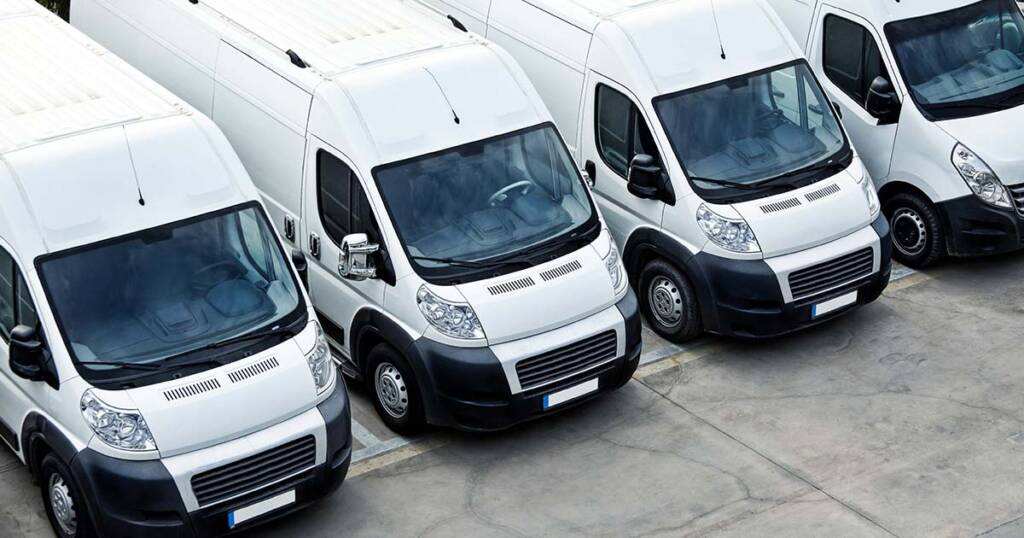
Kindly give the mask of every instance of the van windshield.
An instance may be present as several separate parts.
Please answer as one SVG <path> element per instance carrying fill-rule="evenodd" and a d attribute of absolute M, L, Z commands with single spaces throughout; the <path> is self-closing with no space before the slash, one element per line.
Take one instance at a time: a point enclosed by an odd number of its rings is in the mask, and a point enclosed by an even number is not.
<path fill-rule="evenodd" d="M 959 9 L 887 24 L 886 32 L 904 78 L 910 87 L 912 97 L 925 114 L 935 120 L 968 117 L 1017 106 L 1024 103 L 1024 18 L 1015 0 L 985 0 Z"/>
<path fill-rule="evenodd" d="M 824 173 L 823 166 L 846 156 L 850 152 L 847 140 L 829 103 L 806 62 L 801 61 L 752 74 L 745 75 L 655 99 L 656 110 L 677 156 L 698 194 L 709 201 L 727 203 L 766 196 L 768 192 L 782 188 L 790 189 L 818 181 L 834 173 Z"/>
<path fill-rule="evenodd" d="M 477 273 L 492 275 L 506 266 L 509 259 L 532 255 L 537 249 L 554 256 L 561 247 L 569 248 L 580 233 L 589 232 L 598 222 L 588 191 L 567 150 L 553 127 L 545 125 L 395 164 L 379 167 L 374 173 L 381 194 L 410 259 L 423 278 L 436 277 L 441 280 Z"/>
<path fill-rule="evenodd" d="M 215 351 L 217 343 L 306 319 L 305 306 L 295 278 L 260 206 L 253 204 L 145 231 L 43 258 L 39 263 L 40 276 L 70 352 L 80 372 L 88 381 L 137 374 L 138 366 L 166 367 L 194 359 L 197 353 L 229 363 L 225 350 Z M 245 351 L 251 354 L 261 338 L 245 339 Z"/>

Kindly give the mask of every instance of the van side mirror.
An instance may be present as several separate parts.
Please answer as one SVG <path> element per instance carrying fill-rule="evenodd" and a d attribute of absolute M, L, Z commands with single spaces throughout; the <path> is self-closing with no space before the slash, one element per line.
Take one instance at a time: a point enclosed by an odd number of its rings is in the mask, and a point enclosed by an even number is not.
<path fill-rule="evenodd" d="M 298 249 L 293 249 L 291 253 L 292 262 L 304 287 L 308 288 L 308 263 L 304 253 Z"/>
<path fill-rule="evenodd" d="M 36 329 L 25 325 L 20 325 L 11 330 L 9 350 L 9 365 L 12 372 L 19 377 L 34 382 L 46 380 L 45 372 L 43 364 L 44 360 L 44 345 L 38 338 Z"/>
<path fill-rule="evenodd" d="M 379 245 L 372 244 L 366 234 L 352 234 L 343 238 L 339 258 L 338 273 L 344 278 L 354 281 L 361 281 L 377 278 L 377 269 L 373 257 L 380 249 Z"/>
<path fill-rule="evenodd" d="M 645 154 L 638 154 L 633 159 L 630 165 L 627 182 L 627 188 L 629 192 L 638 198 L 652 200 L 659 200 L 671 205 L 675 205 L 675 196 L 663 170 L 653 156 Z"/>
<path fill-rule="evenodd" d="M 873 81 L 870 87 L 866 101 L 865 107 L 870 114 L 878 119 L 881 125 L 887 125 L 896 123 L 899 118 L 901 110 L 901 104 L 897 95 L 890 81 L 884 77 L 878 76 Z"/>

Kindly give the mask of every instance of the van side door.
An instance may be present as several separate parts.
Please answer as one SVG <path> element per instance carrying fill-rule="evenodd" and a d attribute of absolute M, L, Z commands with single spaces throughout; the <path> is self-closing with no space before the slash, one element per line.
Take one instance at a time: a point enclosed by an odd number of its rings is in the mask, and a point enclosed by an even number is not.
<path fill-rule="evenodd" d="M 393 278 L 386 263 L 386 250 L 378 222 L 362 182 L 352 162 L 340 152 L 315 136 L 310 136 L 308 145 L 303 214 L 303 248 L 308 260 L 309 291 L 327 335 L 336 349 L 342 351 L 346 359 L 351 358 L 351 340 L 350 330 L 355 315 L 364 308 L 380 310 L 389 280 L 393 285 Z M 371 243 L 379 245 L 381 250 L 377 257 L 378 278 L 357 281 L 343 278 L 339 272 L 339 261 L 343 239 L 350 234 L 367 234 Z"/>
<path fill-rule="evenodd" d="M 35 406 L 32 401 L 39 402 L 46 398 L 52 389 L 45 383 L 29 381 L 15 376 L 11 370 L 9 360 L 9 340 L 11 332 L 18 325 L 40 327 L 36 307 L 21 270 L 12 255 L 0 245 L 0 439 L 20 454 L 19 437 L 24 419 L 30 410 Z"/>
<path fill-rule="evenodd" d="M 873 179 L 881 186 L 889 174 L 898 126 L 897 122 L 883 122 L 868 112 L 866 105 L 868 90 L 876 77 L 885 77 L 895 86 L 900 83 L 892 77 L 892 63 L 880 46 L 882 38 L 869 22 L 855 15 L 823 4 L 818 12 L 808 49 L 808 55 L 814 69 L 820 75 L 821 83 L 833 101 L 853 142 Z"/>
<path fill-rule="evenodd" d="M 650 154 L 665 169 L 661 153 L 651 131 L 649 119 L 637 104 L 638 100 L 624 87 L 609 79 L 591 71 L 588 77 L 582 126 L 581 161 L 594 182 L 594 192 L 606 221 L 619 244 L 625 246 L 630 234 L 640 226 L 660 229 L 665 208 L 663 201 L 642 199 L 630 193 L 626 187 L 630 162 L 638 154 Z"/>

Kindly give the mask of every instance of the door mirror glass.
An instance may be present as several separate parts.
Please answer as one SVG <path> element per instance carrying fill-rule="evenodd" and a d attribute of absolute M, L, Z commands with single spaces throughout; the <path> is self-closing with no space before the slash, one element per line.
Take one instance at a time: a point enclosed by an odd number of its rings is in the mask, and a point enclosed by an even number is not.
<path fill-rule="evenodd" d="M 646 154 L 638 154 L 632 160 L 629 168 L 628 179 L 628 191 L 638 198 L 652 200 L 660 200 L 666 203 L 673 204 L 675 199 L 666 184 L 664 171 L 653 156 Z"/>
<path fill-rule="evenodd" d="M 888 124 L 897 123 L 901 108 L 900 102 L 890 81 L 884 77 L 878 76 L 873 81 L 870 87 L 866 101 L 866 109 L 873 116 L 879 119 L 881 124 Z"/>
<path fill-rule="evenodd" d="M 377 269 L 373 256 L 380 250 L 379 245 L 370 243 L 367 234 L 352 234 L 344 237 L 341 246 L 341 251 L 339 258 L 338 273 L 344 278 L 355 281 L 360 281 L 377 278 Z"/>
<path fill-rule="evenodd" d="M 26 325 L 20 325 L 11 330 L 9 353 L 9 364 L 12 372 L 19 377 L 32 381 L 44 381 L 43 357 L 43 343 L 38 339 L 37 330 Z"/>
<path fill-rule="evenodd" d="M 303 285 L 308 289 L 308 263 L 304 253 L 298 249 L 294 249 L 291 253 L 291 259 L 296 270 Z"/>

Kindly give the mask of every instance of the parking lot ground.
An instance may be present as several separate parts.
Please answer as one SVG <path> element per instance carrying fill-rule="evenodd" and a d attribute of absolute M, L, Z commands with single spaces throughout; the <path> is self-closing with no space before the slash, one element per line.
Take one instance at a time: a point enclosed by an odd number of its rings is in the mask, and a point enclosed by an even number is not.
<path fill-rule="evenodd" d="M 708 338 L 687 346 L 672 346 L 647 335 L 647 354 L 634 382 L 610 396 L 504 433 L 483 435 L 438 432 L 416 439 L 399 439 L 383 429 L 361 392 L 353 392 L 360 455 L 343 490 L 311 509 L 250 533 L 255 537 L 400 536 L 979 536 L 1002 538 L 1024 536 L 1024 256 L 954 262 L 924 274 L 903 274 L 878 302 L 837 321 L 787 338 L 758 343 Z M 0 536 L 48 536 L 36 490 L 9 452 L 0 451 Z"/>

